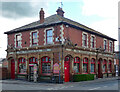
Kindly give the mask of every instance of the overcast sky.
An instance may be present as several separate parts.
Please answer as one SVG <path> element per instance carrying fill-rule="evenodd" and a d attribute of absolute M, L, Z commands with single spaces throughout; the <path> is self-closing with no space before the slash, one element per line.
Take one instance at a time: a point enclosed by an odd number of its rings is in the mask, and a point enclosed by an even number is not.
<path fill-rule="evenodd" d="M 27 2 L 28 0 L 0 0 L 0 23 L 1 21 L 0 30 L 0 58 L 5 57 L 6 57 L 6 53 L 5 51 L 7 47 L 7 35 L 3 34 L 5 32 L 13 29 L 24 25 L 35 21 L 39 20 L 39 12 L 41 8 L 43 8 L 45 12 L 45 17 L 47 17 L 56 13 L 57 8 L 61 6 L 60 2 L 62 1 L 63 2 L 63 6 L 62 6 L 65 13 L 65 17 L 66 17 L 73 20 L 78 22 L 98 31 L 107 35 L 113 38 L 118 39 L 118 1 L 120 0 L 51 0 L 47 0 L 47 2 L 42 0 L 30 0 Z M 117 49 L 118 42 L 115 43 L 115 44 L 116 51 Z"/>

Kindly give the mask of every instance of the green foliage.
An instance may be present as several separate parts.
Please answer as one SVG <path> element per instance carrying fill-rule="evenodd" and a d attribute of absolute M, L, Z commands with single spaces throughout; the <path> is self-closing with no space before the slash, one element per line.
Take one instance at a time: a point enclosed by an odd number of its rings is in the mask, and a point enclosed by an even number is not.
<path fill-rule="evenodd" d="M 83 81 L 94 80 L 94 74 L 76 74 L 78 75 L 73 75 L 73 81 L 76 82 Z"/>

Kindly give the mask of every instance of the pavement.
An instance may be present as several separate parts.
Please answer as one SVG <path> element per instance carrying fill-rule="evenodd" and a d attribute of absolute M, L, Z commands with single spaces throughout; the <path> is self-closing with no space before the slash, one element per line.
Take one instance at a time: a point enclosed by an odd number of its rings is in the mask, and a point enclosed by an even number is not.
<path fill-rule="evenodd" d="M 11 84 L 18 84 L 31 85 L 43 84 L 46 85 L 55 85 L 53 84 L 62 85 L 70 85 L 72 83 L 73 84 L 80 83 L 78 84 L 83 83 L 81 84 L 86 83 L 98 82 L 102 82 L 111 80 L 115 80 L 116 79 L 117 81 L 118 77 L 112 77 L 110 78 L 99 78 L 94 80 L 88 81 L 72 82 L 64 82 L 63 84 L 55 83 L 41 82 L 36 82 L 38 83 L 32 82 L 31 82 L 23 80 L 11 80 L 13 79 L 0 80 L 0 83 Z"/>

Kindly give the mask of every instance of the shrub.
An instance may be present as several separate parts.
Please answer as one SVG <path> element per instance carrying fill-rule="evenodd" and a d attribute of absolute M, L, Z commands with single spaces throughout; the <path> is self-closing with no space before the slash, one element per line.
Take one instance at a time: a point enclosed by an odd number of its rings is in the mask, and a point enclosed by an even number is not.
<path fill-rule="evenodd" d="M 94 80 L 94 74 L 76 74 L 78 75 L 73 75 L 73 81 L 76 82 L 83 81 Z"/>

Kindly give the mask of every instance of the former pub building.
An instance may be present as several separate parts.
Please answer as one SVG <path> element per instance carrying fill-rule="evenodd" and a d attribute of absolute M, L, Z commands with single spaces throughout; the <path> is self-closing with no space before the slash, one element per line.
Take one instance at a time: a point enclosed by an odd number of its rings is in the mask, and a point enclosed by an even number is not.
<path fill-rule="evenodd" d="M 9 77 L 12 79 L 24 79 L 29 80 L 34 72 L 38 75 L 36 76 L 39 81 L 45 80 L 52 80 L 53 75 L 54 76 L 60 76 L 60 79 L 64 81 L 65 82 L 72 81 L 72 76 L 76 74 L 94 74 L 96 78 L 111 77 L 115 75 L 114 66 L 114 41 L 117 41 L 116 40 L 108 36 L 88 27 L 72 20 L 64 17 L 64 13 L 63 9 L 59 7 L 56 12 L 58 13 L 45 18 L 45 13 L 42 7 L 39 13 L 39 20 L 34 22 L 15 29 L 5 32 L 5 34 L 7 34 L 8 43 L 7 52 L 7 56 L 9 72 Z"/>

